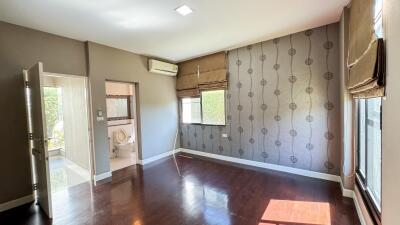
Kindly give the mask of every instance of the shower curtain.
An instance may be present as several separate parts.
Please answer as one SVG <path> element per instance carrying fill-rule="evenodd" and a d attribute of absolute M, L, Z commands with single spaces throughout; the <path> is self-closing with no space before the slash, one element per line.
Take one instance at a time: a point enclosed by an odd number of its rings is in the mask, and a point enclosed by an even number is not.
<path fill-rule="evenodd" d="M 87 104 L 86 81 L 84 78 L 74 77 L 64 77 L 59 79 L 58 85 L 62 88 L 62 97 L 64 128 L 64 137 L 66 158 L 86 169 L 89 170 L 89 132 L 88 119 Z"/>

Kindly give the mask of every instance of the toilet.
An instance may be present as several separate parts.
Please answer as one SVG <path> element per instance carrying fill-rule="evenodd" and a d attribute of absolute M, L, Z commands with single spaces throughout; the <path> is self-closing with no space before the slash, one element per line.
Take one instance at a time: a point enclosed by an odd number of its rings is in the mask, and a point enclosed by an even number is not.
<path fill-rule="evenodd" d="M 125 129 L 121 128 L 113 132 L 115 149 L 116 149 L 116 157 L 122 158 L 126 158 L 131 157 L 131 153 L 132 153 L 134 149 L 134 145 L 133 141 L 129 135 L 127 133 Z"/>

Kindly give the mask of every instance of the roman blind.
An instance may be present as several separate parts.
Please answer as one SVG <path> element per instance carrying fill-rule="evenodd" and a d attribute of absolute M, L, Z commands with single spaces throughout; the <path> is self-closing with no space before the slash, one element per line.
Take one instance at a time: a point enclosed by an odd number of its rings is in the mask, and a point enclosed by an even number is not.
<path fill-rule="evenodd" d="M 227 60 L 225 52 L 220 52 L 214 54 L 190 60 L 182 62 L 178 64 L 179 71 L 178 72 L 176 84 L 177 93 L 178 97 L 195 97 L 200 95 L 200 91 L 209 90 L 214 90 L 227 89 L 228 85 Z"/>
<path fill-rule="evenodd" d="M 350 93 L 356 98 L 380 97 L 384 95 L 385 77 L 385 56 L 383 39 L 378 37 L 376 33 L 376 23 L 383 21 L 378 18 L 382 16 L 381 11 L 376 11 L 376 0 L 353 0 L 351 3 L 349 17 L 349 36 L 348 59 L 348 64 L 349 74 L 347 84 Z"/>

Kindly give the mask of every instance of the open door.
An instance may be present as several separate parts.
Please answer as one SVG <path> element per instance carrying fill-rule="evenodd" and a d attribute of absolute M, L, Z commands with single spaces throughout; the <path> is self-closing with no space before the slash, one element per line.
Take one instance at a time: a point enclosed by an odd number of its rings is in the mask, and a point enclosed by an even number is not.
<path fill-rule="evenodd" d="M 44 107 L 43 92 L 43 64 L 40 62 L 28 70 L 24 70 L 23 73 L 25 82 L 26 102 L 28 121 L 28 123 L 30 150 L 32 154 L 32 161 L 34 190 L 36 190 L 36 201 L 47 215 L 52 219 L 51 190 L 49 168 L 49 161 L 47 147 L 48 149 L 48 140 L 46 128 L 46 123 Z"/>

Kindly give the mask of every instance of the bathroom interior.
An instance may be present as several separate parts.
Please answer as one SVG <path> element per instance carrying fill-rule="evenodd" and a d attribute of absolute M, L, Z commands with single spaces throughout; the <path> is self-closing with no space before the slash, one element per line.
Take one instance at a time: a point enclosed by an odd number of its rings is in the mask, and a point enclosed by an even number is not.
<path fill-rule="evenodd" d="M 129 166 L 137 164 L 137 155 L 138 143 L 137 139 L 136 96 L 135 83 L 128 83 L 112 81 L 106 81 L 106 95 L 107 119 L 108 131 L 110 166 L 112 172 Z"/>
<path fill-rule="evenodd" d="M 68 188 L 86 182 L 90 181 L 90 153 L 87 95 L 87 82 L 85 77 L 53 75 L 50 74 L 43 77 L 43 89 L 44 105 L 48 138 L 48 150 L 50 173 L 50 181 L 52 193 L 68 190 Z"/>

